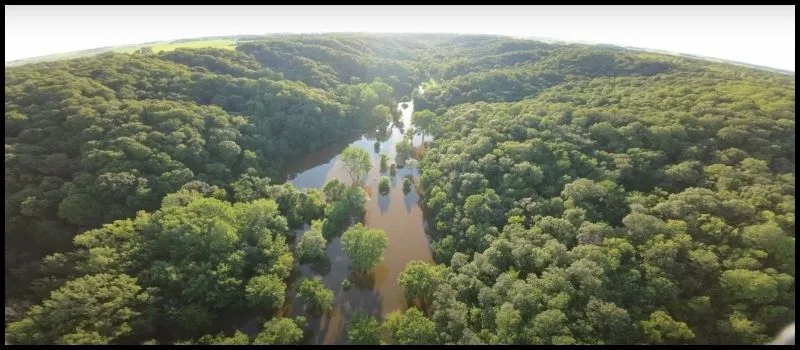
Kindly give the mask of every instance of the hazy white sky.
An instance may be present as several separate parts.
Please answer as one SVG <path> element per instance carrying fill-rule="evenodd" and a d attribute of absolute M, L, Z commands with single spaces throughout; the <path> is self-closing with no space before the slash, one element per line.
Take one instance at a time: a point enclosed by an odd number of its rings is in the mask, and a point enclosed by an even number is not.
<path fill-rule="evenodd" d="M 5 61 L 92 48 L 207 36 L 242 34 L 344 32 L 435 32 L 532 36 L 574 41 L 586 41 L 656 49 L 721 58 L 794 71 L 795 63 L 795 6 L 488 6 L 165 6 L 37 6 L 5 5 Z"/>

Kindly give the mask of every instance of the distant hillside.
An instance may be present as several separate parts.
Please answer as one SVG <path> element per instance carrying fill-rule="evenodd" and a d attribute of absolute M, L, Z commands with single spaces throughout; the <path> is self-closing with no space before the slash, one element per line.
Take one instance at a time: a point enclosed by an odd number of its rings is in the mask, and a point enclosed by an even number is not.
<path fill-rule="evenodd" d="M 219 36 L 215 37 L 210 37 L 150 42 L 140 44 L 98 48 L 41 56 L 4 62 L 6 67 L 11 67 L 34 63 L 47 62 L 87 57 L 108 52 L 127 53 L 132 53 L 142 48 L 148 47 L 152 48 L 154 52 L 165 51 L 172 51 L 178 48 L 233 48 L 238 40 L 246 40 L 254 38 L 258 38 L 261 36 Z"/>
<path fill-rule="evenodd" d="M 160 41 L 129 45 L 110 47 L 103 47 L 15 60 L 5 62 L 5 66 L 10 67 L 33 63 L 46 62 L 86 57 L 111 51 L 121 53 L 132 53 L 144 47 L 151 47 L 154 52 L 174 50 L 178 48 L 203 48 L 207 47 L 222 48 L 233 47 L 238 42 L 263 39 L 269 37 L 292 35 L 292 33 L 274 33 L 269 35 L 242 35 L 220 36 L 180 39 L 168 41 Z M 510 36 L 517 39 L 532 40 L 552 44 L 581 44 L 592 45 L 610 48 L 612 47 L 686 57 L 721 63 L 725 63 L 790 75 L 795 75 L 794 71 L 785 70 L 758 65 L 711 57 L 653 49 L 597 43 L 582 41 L 568 41 L 550 38 L 523 36 Z M 440 34 L 446 36 L 453 36 L 458 34 Z M 352 33 L 330 33 L 334 34 L 354 34 Z"/>

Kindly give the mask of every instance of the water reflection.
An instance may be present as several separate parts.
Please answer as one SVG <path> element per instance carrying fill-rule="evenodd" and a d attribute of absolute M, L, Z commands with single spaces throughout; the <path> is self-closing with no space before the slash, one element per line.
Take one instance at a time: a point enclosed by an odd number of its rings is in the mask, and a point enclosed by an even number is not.
<path fill-rule="evenodd" d="M 342 250 L 340 237 L 330 239 L 326 251 L 327 259 L 320 262 L 300 264 L 298 278 L 321 277 L 324 284 L 336 293 L 334 309 L 325 315 L 309 315 L 299 301 L 294 298 L 296 282 L 289 287 L 288 296 L 293 300 L 285 315 L 305 315 L 308 321 L 306 344 L 346 344 L 346 321 L 359 310 L 381 320 L 388 312 L 406 308 L 401 287 L 397 284 L 397 279 L 409 261 L 415 260 L 432 261 L 428 237 L 425 232 L 426 225 L 421 208 L 417 205 L 419 198 L 414 185 L 408 195 L 403 192 L 402 183 L 405 176 L 412 175 L 417 176 L 416 169 L 405 168 L 397 169 L 397 174 L 390 177 L 390 192 L 384 195 L 379 194 L 378 183 L 380 177 L 389 174 L 380 172 L 379 165 L 380 154 L 386 154 L 391 160 L 396 158 L 395 145 L 404 138 L 398 125 L 411 126 L 411 115 L 413 111 L 413 101 L 408 101 L 408 109 L 401 109 L 402 115 L 398 123 L 393 123 L 388 128 L 365 135 L 357 135 L 348 141 L 336 144 L 309 155 L 287 168 L 287 180 L 299 188 L 321 188 L 328 180 L 337 179 L 349 184 L 350 180 L 337 155 L 348 145 L 362 148 L 370 153 L 374 165 L 363 182 L 370 196 L 365 205 L 365 225 L 386 231 L 389 241 L 383 261 L 368 273 L 360 275 L 351 272 L 349 260 Z M 347 278 L 352 286 L 345 290 L 341 284 Z M 413 136 L 413 145 L 420 145 L 420 136 Z M 375 141 L 379 143 L 379 152 L 375 152 Z"/>
<path fill-rule="evenodd" d="M 378 201 L 381 212 L 382 213 L 386 213 L 388 210 L 391 200 L 390 196 L 382 194 L 378 196 Z"/>

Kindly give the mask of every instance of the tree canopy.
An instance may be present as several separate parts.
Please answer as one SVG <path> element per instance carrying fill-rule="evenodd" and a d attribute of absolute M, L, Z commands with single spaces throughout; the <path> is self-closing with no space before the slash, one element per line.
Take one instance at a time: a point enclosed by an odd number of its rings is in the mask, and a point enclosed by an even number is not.
<path fill-rule="evenodd" d="M 346 231 L 341 237 L 343 251 L 350 259 L 355 270 L 363 272 L 367 271 L 382 261 L 382 256 L 384 251 L 388 245 L 388 239 L 386 233 L 379 229 L 373 229 L 366 227 L 361 223 L 357 223 Z"/>
<path fill-rule="evenodd" d="M 391 122 L 406 134 L 394 143 L 400 168 L 412 156 L 413 185 L 424 213 L 435 262 L 410 261 L 397 280 L 410 309 L 384 311 L 382 324 L 366 314 L 346 319 L 350 344 L 648 344 L 763 344 L 794 319 L 795 80 L 794 74 L 605 45 L 557 44 L 489 35 L 425 35 L 330 34 L 255 36 L 240 40 L 233 49 L 187 48 L 157 53 L 145 48 L 134 54 L 108 53 L 74 59 L 6 68 L 5 157 L 7 341 L 14 344 L 249 344 L 252 339 L 231 324 L 232 316 L 254 311 L 263 325 L 252 344 L 299 344 L 307 327 L 304 316 L 284 317 L 281 309 L 297 296 L 312 309 L 331 310 L 336 295 L 315 278 L 293 279 L 300 263 L 325 260 L 326 246 L 341 234 L 341 247 L 353 272 L 365 273 L 380 263 L 389 243 L 386 232 L 368 226 L 367 192 L 357 184 L 372 168 L 372 156 L 358 139 L 339 154 L 355 186 L 331 179 L 323 188 L 299 190 L 287 181 L 288 164 L 331 145 L 335 150 L 362 134 L 379 145 L 389 140 Z M 397 120 L 399 98 L 414 106 L 413 127 Z M 398 168 L 381 154 L 380 168 L 394 176 Z M 423 147 L 411 147 L 416 132 L 429 140 Z"/>

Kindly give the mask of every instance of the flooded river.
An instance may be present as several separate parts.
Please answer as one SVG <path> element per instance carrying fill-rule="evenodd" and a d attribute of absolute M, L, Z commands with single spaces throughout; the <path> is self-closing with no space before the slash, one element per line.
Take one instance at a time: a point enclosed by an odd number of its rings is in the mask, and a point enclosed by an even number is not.
<path fill-rule="evenodd" d="M 319 276 L 336 295 L 334 310 L 325 315 L 316 317 L 309 315 L 297 301 L 293 301 L 288 313 L 292 315 L 305 315 L 309 323 L 306 342 L 312 344 L 346 344 L 346 323 L 354 313 L 360 310 L 381 319 L 389 312 L 406 308 L 401 287 L 396 282 L 407 263 L 413 260 L 432 261 L 428 237 L 425 232 L 426 223 L 418 203 L 419 197 L 414 186 L 409 194 L 404 194 L 402 187 L 403 180 L 407 175 L 418 176 L 418 169 L 407 166 L 397 170 L 397 175 L 391 178 L 391 191 L 386 195 L 380 195 L 378 191 L 379 177 L 390 174 L 380 172 L 379 164 L 380 154 L 386 154 L 393 163 L 395 158 L 395 144 L 403 140 L 402 127 L 409 128 L 414 105 L 412 101 L 407 103 L 407 108 L 398 107 L 402 113 L 400 125 L 391 124 L 387 138 L 380 143 L 380 150 L 376 153 L 374 137 L 359 135 L 353 137 L 350 142 L 335 144 L 311 154 L 288 167 L 288 181 L 298 188 L 321 188 L 328 180 L 338 179 L 346 183 L 351 181 L 337 155 L 348 145 L 362 148 L 370 153 L 373 165 L 365 185 L 369 195 L 366 206 L 365 226 L 382 229 L 387 233 L 389 244 L 384 253 L 383 262 L 375 267 L 368 278 L 355 279 L 351 274 L 348 257 L 343 254 L 339 237 L 330 240 L 326 251 L 328 259 L 322 263 L 300 265 L 300 277 Z M 352 286 L 345 291 L 340 285 L 345 278 L 351 279 Z M 420 136 L 414 136 L 413 146 L 420 145 Z M 293 299 L 294 291 L 291 287 L 288 294 Z"/>

